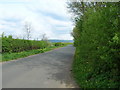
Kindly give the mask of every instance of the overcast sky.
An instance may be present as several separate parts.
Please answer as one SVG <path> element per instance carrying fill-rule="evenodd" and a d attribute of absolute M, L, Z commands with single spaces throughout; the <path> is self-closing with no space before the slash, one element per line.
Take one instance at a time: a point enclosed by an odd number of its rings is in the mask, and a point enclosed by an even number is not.
<path fill-rule="evenodd" d="M 71 32 L 73 27 L 73 22 L 72 24 L 70 13 L 68 13 L 68 11 L 66 7 L 67 6 L 66 1 L 67 0 L 0 0 L 0 34 L 3 32 L 5 32 L 6 35 L 13 35 L 14 37 L 18 37 L 22 38 L 25 34 L 24 27 L 25 22 L 27 22 L 31 23 L 33 29 L 32 32 L 32 39 L 35 39 L 40 38 L 41 35 L 45 33 L 49 39 L 60 39 L 69 40 L 73 39 L 69 32 Z"/>

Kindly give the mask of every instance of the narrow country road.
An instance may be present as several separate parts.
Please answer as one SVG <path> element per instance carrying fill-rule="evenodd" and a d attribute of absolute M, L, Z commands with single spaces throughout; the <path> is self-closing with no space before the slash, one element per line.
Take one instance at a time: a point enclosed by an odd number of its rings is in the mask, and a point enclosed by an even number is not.
<path fill-rule="evenodd" d="M 76 87 L 76 86 L 73 79 L 71 75 L 71 66 L 73 61 L 73 57 L 75 49 L 72 45 L 71 45 L 64 47 L 60 48 L 50 51 L 40 54 L 35 55 L 20 59 L 3 63 L 2 66 L 2 87 L 5 88 L 69 88 Z"/>

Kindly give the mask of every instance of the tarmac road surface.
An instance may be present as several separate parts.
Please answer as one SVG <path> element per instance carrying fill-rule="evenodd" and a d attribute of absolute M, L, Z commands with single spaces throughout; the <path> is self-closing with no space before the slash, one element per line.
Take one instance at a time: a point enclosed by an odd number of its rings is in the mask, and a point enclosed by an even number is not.
<path fill-rule="evenodd" d="M 68 46 L 60 48 L 50 51 L 41 54 L 33 55 L 28 57 L 2 63 L 2 88 L 72 88 L 76 87 L 76 85 L 71 74 L 71 65 L 72 65 L 75 48 L 71 45 L 68 45 Z"/>

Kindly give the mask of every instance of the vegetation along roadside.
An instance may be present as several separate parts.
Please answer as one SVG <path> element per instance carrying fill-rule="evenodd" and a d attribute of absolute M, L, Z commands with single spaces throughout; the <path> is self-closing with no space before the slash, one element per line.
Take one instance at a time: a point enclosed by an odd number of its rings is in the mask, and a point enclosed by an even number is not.
<path fill-rule="evenodd" d="M 1 58 L 0 62 L 8 61 L 20 58 L 27 57 L 27 56 L 36 54 L 43 53 L 47 51 L 49 51 L 59 47 L 63 47 L 69 44 L 72 44 L 70 43 L 63 43 L 59 42 L 55 43 L 48 42 L 46 39 L 45 41 L 43 40 L 40 41 L 32 40 L 16 39 L 13 39 L 12 36 L 2 36 L 2 60 Z"/>
<path fill-rule="evenodd" d="M 120 88 L 120 69 L 119 71 L 120 63 L 120 16 L 119 18 L 120 12 L 120 2 L 81 2 L 78 0 L 78 2 L 70 2 L 68 3 L 68 7 L 71 13 L 75 15 L 73 17 L 75 25 L 72 34 L 74 38 L 74 45 L 76 48 L 74 59 L 73 68 L 72 72 L 73 70 L 74 77 L 76 81 L 81 88 Z"/>

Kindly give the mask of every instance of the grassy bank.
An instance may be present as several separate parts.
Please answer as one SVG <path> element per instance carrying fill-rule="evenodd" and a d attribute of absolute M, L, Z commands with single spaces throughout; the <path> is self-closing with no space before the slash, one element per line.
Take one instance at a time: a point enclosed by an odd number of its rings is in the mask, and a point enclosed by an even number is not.
<path fill-rule="evenodd" d="M 8 61 L 20 58 L 22 58 L 32 55 L 46 52 L 52 50 L 56 48 L 63 47 L 69 44 L 65 44 L 61 46 L 53 46 L 42 49 L 37 49 L 24 51 L 15 53 L 3 53 L 2 55 L 2 59 L 0 59 L 0 62 Z"/>

